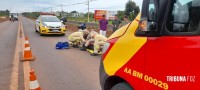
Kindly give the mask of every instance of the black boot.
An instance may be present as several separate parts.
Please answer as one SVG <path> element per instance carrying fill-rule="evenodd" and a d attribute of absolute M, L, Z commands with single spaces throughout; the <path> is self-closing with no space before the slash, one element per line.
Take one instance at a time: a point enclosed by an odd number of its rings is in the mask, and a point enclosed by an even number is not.
<path fill-rule="evenodd" d="M 77 45 L 73 45 L 73 48 L 79 48 L 79 46 Z"/>
<path fill-rule="evenodd" d="M 83 43 L 82 48 L 80 48 L 80 50 L 85 51 L 86 51 L 86 47 Z"/>
<path fill-rule="evenodd" d="M 93 56 L 97 56 L 99 55 L 95 53 L 93 53 L 89 55 Z"/>

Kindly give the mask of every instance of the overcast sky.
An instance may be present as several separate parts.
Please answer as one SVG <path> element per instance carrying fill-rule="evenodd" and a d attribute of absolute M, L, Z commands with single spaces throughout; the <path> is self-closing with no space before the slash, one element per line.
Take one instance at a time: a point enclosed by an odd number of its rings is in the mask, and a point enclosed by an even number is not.
<path fill-rule="evenodd" d="M 61 11 L 61 7 L 58 5 L 69 5 L 71 6 L 63 6 L 63 10 L 69 12 L 75 10 L 79 12 L 87 12 L 87 6 L 85 2 L 88 0 L 1 0 L 0 6 L 0 10 L 4 10 L 7 9 L 11 10 L 11 12 L 23 12 L 30 11 L 28 12 L 37 11 L 50 11 L 52 10 L 48 7 L 53 7 L 53 11 Z M 90 2 L 90 11 L 93 12 L 93 11 L 98 9 L 99 10 L 114 10 L 112 11 L 119 10 L 123 10 L 125 9 L 125 5 L 128 0 L 94 0 Z M 141 6 L 143 0 L 132 0 L 139 6 Z M 85 3 L 83 4 L 75 5 L 71 5 L 72 4 L 76 4 L 79 3 Z"/>

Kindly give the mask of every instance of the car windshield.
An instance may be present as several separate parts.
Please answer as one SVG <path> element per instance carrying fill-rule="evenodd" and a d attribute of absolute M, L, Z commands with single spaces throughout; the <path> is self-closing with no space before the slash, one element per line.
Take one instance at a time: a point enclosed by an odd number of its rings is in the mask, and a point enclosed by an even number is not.
<path fill-rule="evenodd" d="M 169 31 L 174 32 L 192 32 L 197 31 L 199 27 L 200 15 L 200 0 L 174 0 L 173 4 L 172 5 L 171 11 L 168 17 L 168 22 L 167 27 Z"/>
<path fill-rule="evenodd" d="M 60 22 L 60 20 L 56 17 L 42 17 L 42 21 L 45 22 Z"/>

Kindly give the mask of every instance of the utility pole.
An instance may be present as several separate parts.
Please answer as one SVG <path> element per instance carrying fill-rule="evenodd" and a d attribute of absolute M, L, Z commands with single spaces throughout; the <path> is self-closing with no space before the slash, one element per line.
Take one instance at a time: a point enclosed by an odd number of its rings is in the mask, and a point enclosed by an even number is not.
<path fill-rule="evenodd" d="M 87 1 L 88 9 L 88 22 L 90 22 L 89 17 L 90 19 L 89 10 L 89 0 Z"/>
<path fill-rule="evenodd" d="M 87 1 L 88 9 L 88 22 L 90 22 L 90 1 L 98 1 L 96 0 L 89 0 Z"/>
<path fill-rule="evenodd" d="M 51 8 L 51 14 L 53 11 L 51 6 Z"/>
<path fill-rule="evenodd" d="M 61 18 L 63 15 L 62 16 L 63 13 L 63 5 L 61 3 Z"/>

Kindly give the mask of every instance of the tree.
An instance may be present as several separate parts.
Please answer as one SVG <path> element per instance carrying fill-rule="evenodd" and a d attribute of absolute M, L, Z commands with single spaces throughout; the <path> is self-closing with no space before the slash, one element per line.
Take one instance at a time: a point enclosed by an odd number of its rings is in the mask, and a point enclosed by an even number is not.
<path fill-rule="evenodd" d="M 125 11 L 118 11 L 117 14 L 118 18 L 121 19 L 124 17 L 125 13 Z"/>
<path fill-rule="evenodd" d="M 25 12 L 21 14 L 24 16 L 30 18 L 37 19 L 39 17 L 40 13 L 41 12 Z"/>
<path fill-rule="evenodd" d="M 94 13 L 90 12 L 89 13 L 90 18 L 94 18 Z M 88 13 L 86 13 L 85 12 L 84 17 L 88 17 Z"/>
<path fill-rule="evenodd" d="M 1 11 L 0 12 L 0 16 L 9 17 L 9 15 L 10 11 L 8 10 L 3 10 Z"/>
<path fill-rule="evenodd" d="M 9 16 L 10 12 L 7 8 L 6 11 L 6 15 Z"/>
<path fill-rule="evenodd" d="M 135 2 L 131 0 L 130 0 L 126 3 L 125 10 L 125 16 L 126 14 L 129 18 L 129 19 L 133 20 L 139 12 L 140 11 L 139 6 L 137 6 Z"/>

